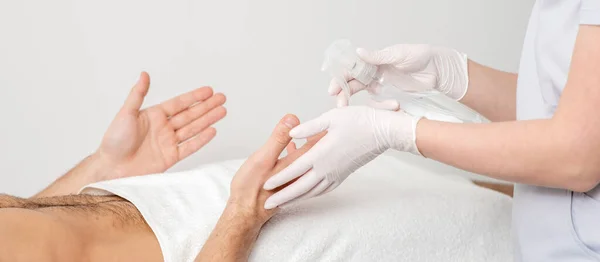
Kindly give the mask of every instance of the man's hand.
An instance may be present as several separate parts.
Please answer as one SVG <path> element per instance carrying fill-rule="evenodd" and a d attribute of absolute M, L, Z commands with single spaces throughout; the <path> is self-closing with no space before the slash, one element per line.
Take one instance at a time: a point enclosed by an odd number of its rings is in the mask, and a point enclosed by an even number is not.
<path fill-rule="evenodd" d="M 222 106 L 226 100 L 222 93 L 214 94 L 210 87 L 203 87 L 171 99 L 165 102 L 140 111 L 143 100 L 149 88 L 150 82 L 148 74 L 143 72 L 120 110 L 105 134 L 100 147 L 96 153 L 97 157 L 107 165 L 115 168 L 112 172 L 104 174 L 98 179 L 102 180 L 156 173 L 164 172 L 178 162 L 196 152 L 214 138 L 216 130 L 211 126 L 226 115 L 226 109 Z"/>
<path fill-rule="evenodd" d="M 232 180 L 230 190 L 231 194 L 228 203 L 228 207 L 238 210 L 238 213 L 244 213 L 251 217 L 256 218 L 258 223 L 261 225 L 269 219 L 275 212 L 263 208 L 265 200 L 273 193 L 270 191 L 263 190 L 262 186 L 267 179 L 274 174 L 276 169 L 281 169 L 280 161 L 283 162 L 286 158 L 278 160 L 281 153 L 290 142 L 289 131 L 299 124 L 299 120 L 294 115 L 289 115 L 284 117 L 276 127 L 271 135 L 265 145 L 250 156 L 240 168 Z"/>
<path fill-rule="evenodd" d="M 261 225 L 267 221 L 274 215 L 276 210 L 267 210 L 263 208 L 266 200 L 275 193 L 287 186 L 289 183 L 272 190 L 264 190 L 263 185 L 268 179 L 288 166 L 314 146 L 326 134 L 323 132 L 307 138 L 307 142 L 301 148 L 297 149 L 295 143 L 290 141 L 289 131 L 299 124 L 299 120 L 293 115 L 286 115 L 280 122 L 265 145 L 249 157 L 246 162 L 242 165 L 234 177 L 231 184 L 231 194 L 229 199 L 228 206 L 249 212 L 249 214 L 258 219 Z M 285 148 L 287 151 L 287 155 L 279 160 L 277 159 Z"/>
<path fill-rule="evenodd" d="M 267 198 L 279 190 L 279 188 L 269 191 L 263 189 L 264 182 L 273 175 L 289 165 L 313 146 L 324 134 L 319 134 L 308 139 L 307 143 L 297 150 L 289 135 L 289 131 L 300 123 L 294 115 L 286 115 L 276 127 L 271 136 L 263 147 L 250 156 L 237 172 L 232 181 L 230 198 L 225 209 L 213 231 L 196 260 L 204 262 L 209 261 L 247 261 L 253 244 L 262 226 L 276 213 L 277 209 L 265 210 L 264 205 Z M 278 160 L 280 155 L 286 147 L 289 155 Z"/>
<path fill-rule="evenodd" d="M 148 74 L 143 72 L 105 134 L 100 147 L 94 154 L 85 159 L 78 165 L 35 197 L 45 197 L 59 195 L 74 194 L 82 187 L 88 184 L 105 180 L 163 172 L 178 162 L 197 151 L 213 139 L 217 131 L 211 126 L 226 115 L 226 110 L 223 106 L 226 99 L 222 93 L 214 94 L 210 87 L 202 87 L 146 109 L 140 110 L 149 88 L 150 82 Z"/>

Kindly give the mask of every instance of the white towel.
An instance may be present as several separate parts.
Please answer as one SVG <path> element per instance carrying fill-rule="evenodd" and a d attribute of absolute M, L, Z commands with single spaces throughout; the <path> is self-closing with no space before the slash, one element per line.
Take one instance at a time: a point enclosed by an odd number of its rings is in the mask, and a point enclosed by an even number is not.
<path fill-rule="evenodd" d="M 448 179 L 417 170 L 391 157 L 381 156 L 349 177 L 340 187 L 325 196 L 305 201 L 284 210 L 274 217 L 264 226 L 251 254 L 250 261 L 488 261 L 512 261 L 512 244 L 510 234 L 511 198 L 495 192 L 480 188 L 462 180 Z M 136 206 L 156 235 L 161 247 L 165 261 L 174 262 L 193 261 L 211 232 L 223 209 L 229 194 L 229 183 L 242 161 L 237 160 L 203 166 L 195 170 L 180 173 L 143 176 L 103 182 L 87 186 L 82 193 L 95 194 L 115 194 L 129 200 Z"/>

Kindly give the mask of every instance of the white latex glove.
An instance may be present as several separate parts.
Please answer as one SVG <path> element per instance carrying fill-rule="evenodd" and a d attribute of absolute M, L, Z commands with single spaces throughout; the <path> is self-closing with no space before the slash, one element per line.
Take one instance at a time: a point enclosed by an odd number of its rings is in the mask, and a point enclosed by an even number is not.
<path fill-rule="evenodd" d="M 297 178 L 297 180 L 269 198 L 265 203 L 265 209 L 271 209 L 299 198 L 311 198 L 330 191 L 335 188 L 353 172 L 369 162 L 388 149 L 392 148 L 401 151 L 405 151 L 420 155 L 415 142 L 415 131 L 418 118 L 409 115 L 402 111 L 396 112 L 380 110 L 363 106 L 350 106 L 352 107 L 337 108 L 329 111 L 317 118 L 298 126 L 290 131 L 290 136 L 299 139 L 309 137 L 324 131 L 328 131 L 326 135 L 318 141 L 316 145 L 286 168 L 265 182 L 264 189 L 271 190 L 281 186 Z"/>
<path fill-rule="evenodd" d="M 425 91 L 434 89 L 439 91 L 456 100 L 461 100 L 467 92 L 468 84 L 468 75 L 467 56 L 453 49 L 428 45 L 399 44 L 377 51 L 368 51 L 361 48 L 357 49 L 357 53 L 360 58 L 368 64 L 379 65 L 389 65 L 394 67 L 400 71 L 406 73 L 406 76 L 398 86 L 407 86 L 413 89 L 423 89 Z M 351 74 L 345 76 L 350 88 L 351 95 L 363 90 L 367 90 L 373 94 L 377 94 L 377 83 L 372 83 L 368 87 L 353 78 Z M 343 93 L 340 85 L 334 78 L 329 85 L 329 94 L 333 96 L 337 96 L 337 107 L 347 106 L 349 102 Z M 399 106 L 397 102 L 388 100 L 383 102 L 384 103 L 372 101 L 372 105 L 378 108 L 390 110 L 398 110 Z"/>

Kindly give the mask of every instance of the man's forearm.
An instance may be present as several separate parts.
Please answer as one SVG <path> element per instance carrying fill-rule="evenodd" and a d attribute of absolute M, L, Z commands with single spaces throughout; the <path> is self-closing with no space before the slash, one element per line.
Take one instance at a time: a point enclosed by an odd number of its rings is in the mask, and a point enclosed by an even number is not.
<path fill-rule="evenodd" d="M 260 221 L 256 216 L 248 215 L 238 209 L 228 206 L 223 213 L 213 231 L 209 237 L 195 261 L 198 262 L 236 262 L 247 261 L 253 245 L 257 238 L 260 230 L 264 222 Z"/>
<path fill-rule="evenodd" d="M 54 196 L 74 194 L 85 185 L 99 181 L 104 172 L 110 172 L 107 167 L 99 158 L 93 155 L 86 158 L 70 171 L 58 179 L 42 191 L 33 197 L 49 197 Z"/>
<path fill-rule="evenodd" d="M 490 68 L 469 60 L 468 62 L 469 78 L 469 86 L 466 94 L 461 102 L 477 111 L 492 121 L 511 121 L 516 119 L 516 96 L 517 74 L 504 72 Z"/>

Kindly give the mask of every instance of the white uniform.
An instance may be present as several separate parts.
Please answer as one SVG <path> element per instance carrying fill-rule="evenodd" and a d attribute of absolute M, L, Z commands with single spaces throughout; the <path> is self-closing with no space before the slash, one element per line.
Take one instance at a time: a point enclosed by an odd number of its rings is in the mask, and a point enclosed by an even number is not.
<path fill-rule="evenodd" d="M 600 186 L 585 194 L 572 192 L 567 190 L 552 189 L 518 184 L 515 189 L 513 212 L 513 224 L 516 247 L 516 261 L 600 261 Z M 525 40 L 520 67 L 517 94 L 517 119 L 522 120 L 551 118 L 554 113 L 566 83 L 578 28 L 580 24 L 600 25 L 600 0 L 538 0 L 534 6 Z"/>

